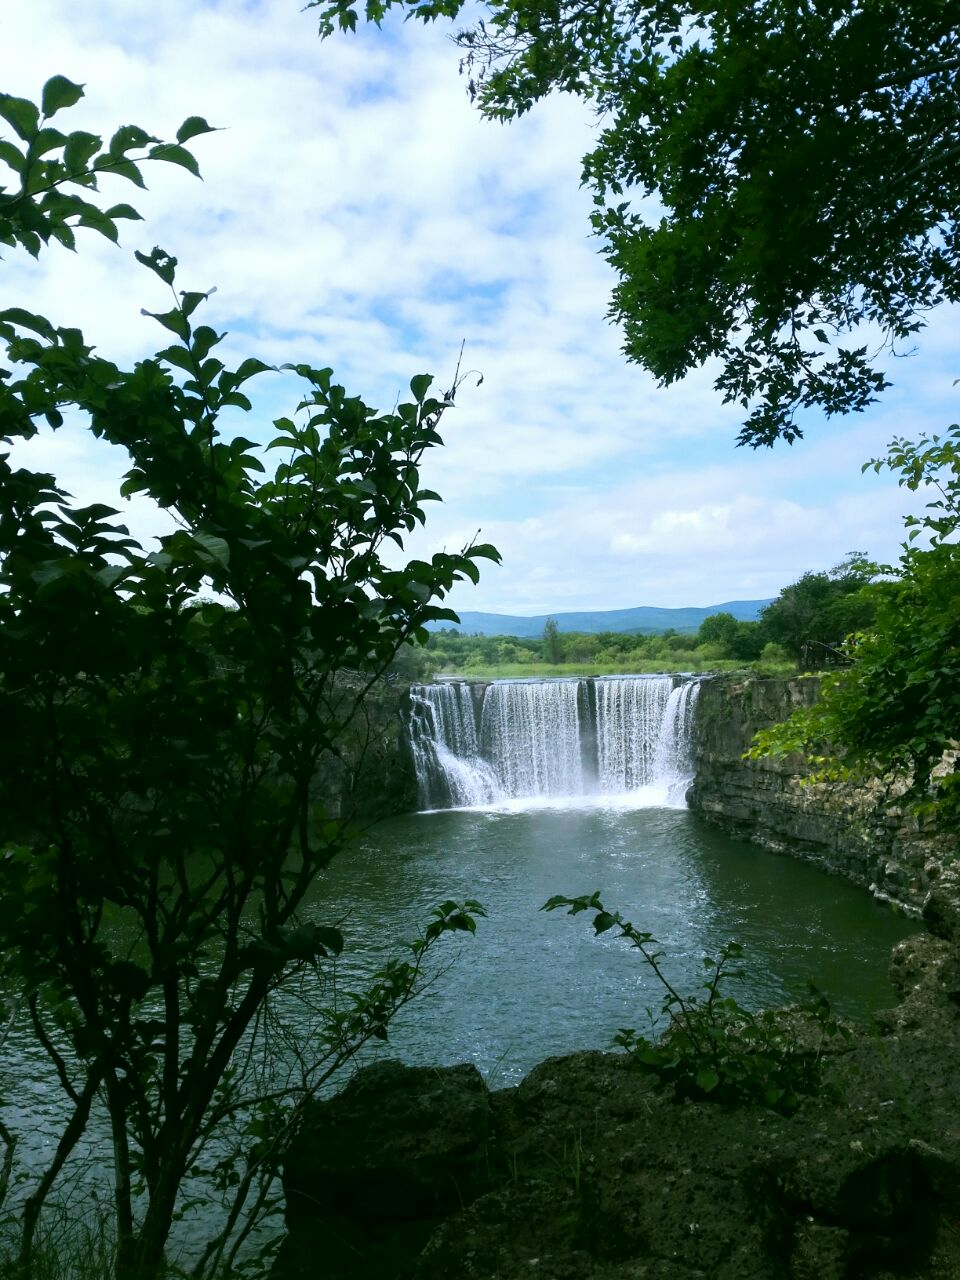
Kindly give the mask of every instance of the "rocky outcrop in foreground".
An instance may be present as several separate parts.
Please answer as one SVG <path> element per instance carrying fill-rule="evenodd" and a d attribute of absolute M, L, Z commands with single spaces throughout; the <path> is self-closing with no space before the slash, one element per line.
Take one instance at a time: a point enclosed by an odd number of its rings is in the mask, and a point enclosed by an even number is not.
<path fill-rule="evenodd" d="M 387 1061 L 361 1070 L 339 1096 L 315 1106 L 284 1164 L 289 1236 L 278 1263 L 277 1280 L 449 1280 L 893 1280 L 958 1280 L 960 1266 L 960 913 L 952 892 L 928 903 L 928 922 L 940 932 L 907 939 L 893 952 L 892 973 L 902 1002 L 825 1063 L 826 1090 L 787 1118 L 757 1105 L 727 1109 L 707 1103 L 679 1103 L 652 1088 L 623 1055 L 591 1052 L 547 1060 L 514 1088 L 490 1093 L 472 1065 L 430 1070 Z"/>

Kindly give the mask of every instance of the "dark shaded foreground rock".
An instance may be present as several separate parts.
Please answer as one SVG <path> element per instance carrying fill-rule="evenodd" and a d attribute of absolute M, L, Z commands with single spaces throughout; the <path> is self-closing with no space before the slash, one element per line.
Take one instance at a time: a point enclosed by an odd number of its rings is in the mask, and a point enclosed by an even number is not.
<path fill-rule="evenodd" d="M 386 1062 L 360 1072 L 340 1096 L 316 1107 L 285 1163 L 289 1234 L 278 1267 L 278 1280 L 449 1280 L 894 1280 L 960 1280 L 960 953 L 954 943 L 928 934 L 908 939 L 893 952 L 892 971 L 903 1001 L 826 1064 L 827 1092 L 787 1119 L 767 1110 L 674 1102 L 651 1088 L 622 1055 L 593 1052 L 546 1060 L 516 1088 L 488 1094 L 474 1068 L 413 1069 Z"/>
<path fill-rule="evenodd" d="M 285 1157 L 284 1176 L 289 1238 L 283 1275 L 365 1277 L 400 1275 L 399 1260 L 417 1255 L 439 1222 L 472 1201 L 490 1186 L 491 1097 L 478 1071 L 471 1064 L 445 1068 L 413 1068 L 387 1060 L 360 1070 L 337 1097 L 313 1104 L 300 1137 Z"/>

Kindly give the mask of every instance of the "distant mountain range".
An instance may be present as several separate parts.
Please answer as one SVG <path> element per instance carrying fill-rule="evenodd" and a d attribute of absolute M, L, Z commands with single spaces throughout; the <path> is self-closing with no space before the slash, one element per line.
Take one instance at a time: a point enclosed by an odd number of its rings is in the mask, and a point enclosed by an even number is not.
<path fill-rule="evenodd" d="M 695 632 L 706 618 L 719 612 L 728 612 L 741 621 L 755 621 L 763 607 L 771 603 L 773 598 L 730 601 L 703 608 L 660 608 L 644 606 L 629 609 L 583 612 L 566 612 L 528 617 L 464 611 L 460 613 L 461 623 L 457 630 L 469 635 L 498 635 L 518 637 L 540 636 L 549 617 L 555 618 L 561 632 L 597 633 L 605 631 L 627 633 L 656 634 L 671 628 L 679 633 Z M 449 621 L 426 624 L 430 630 L 454 627 Z"/>

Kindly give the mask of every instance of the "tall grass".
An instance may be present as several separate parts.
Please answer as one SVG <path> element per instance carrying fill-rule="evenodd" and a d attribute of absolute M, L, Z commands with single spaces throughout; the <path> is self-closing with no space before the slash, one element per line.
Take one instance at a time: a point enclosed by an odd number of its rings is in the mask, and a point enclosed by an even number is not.
<path fill-rule="evenodd" d="M 37 1233 L 31 1267 L 28 1274 L 24 1274 L 17 1261 L 18 1247 L 15 1231 L 9 1230 L 0 1235 L 0 1280 L 113 1280 L 115 1273 L 115 1251 L 106 1215 L 81 1216 L 63 1206 L 50 1205 L 46 1210 Z"/>

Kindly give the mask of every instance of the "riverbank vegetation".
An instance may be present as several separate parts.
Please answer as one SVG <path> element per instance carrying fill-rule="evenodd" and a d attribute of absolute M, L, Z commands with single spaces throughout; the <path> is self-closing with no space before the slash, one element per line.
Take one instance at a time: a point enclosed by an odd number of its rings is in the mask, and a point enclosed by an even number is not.
<path fill-rule="evenodd" d="M 895 438 L 885 456 L 866 465 L 897 472 L 900 485 L 932 494 L 923 514 L 906 518 L 907 538 L 898 564 L 886 568 L 887 578 L 870 588 L 874 614 L 871 625 L 850 636 L 844 647 L 848 668 L 825 679 L 820 702 L 758 736 L 753 755 L 803 753 L 817 761 L 822 778 L 884 779 L 886 785 L 901 788 L 923 817 L 956 834 L 960 820 L 960 779 L 957 735 L 960 722 L 960 449 L 960 426 L 954 424 L 943 434 L 924 437 L 915 442 Z"/>
<path fill-rule="evenodd" d="M 483 676 L 508 672 L 521 676 L 545 676 L 702 669 L 705 661 L 722 661 L 728 657 L 717 645 L 705 652 L 695 633 L 687 636 L 668 633 L 648 637 L 626 633 L 600 633 L 593 635 L 559 632 L 555 639 L 556 659 L 551 661 L 541 638 L 470 636 L 446 629 L 432 634 L 422 654 L 425 669 L 437 674 L 457 674 Z"/>

